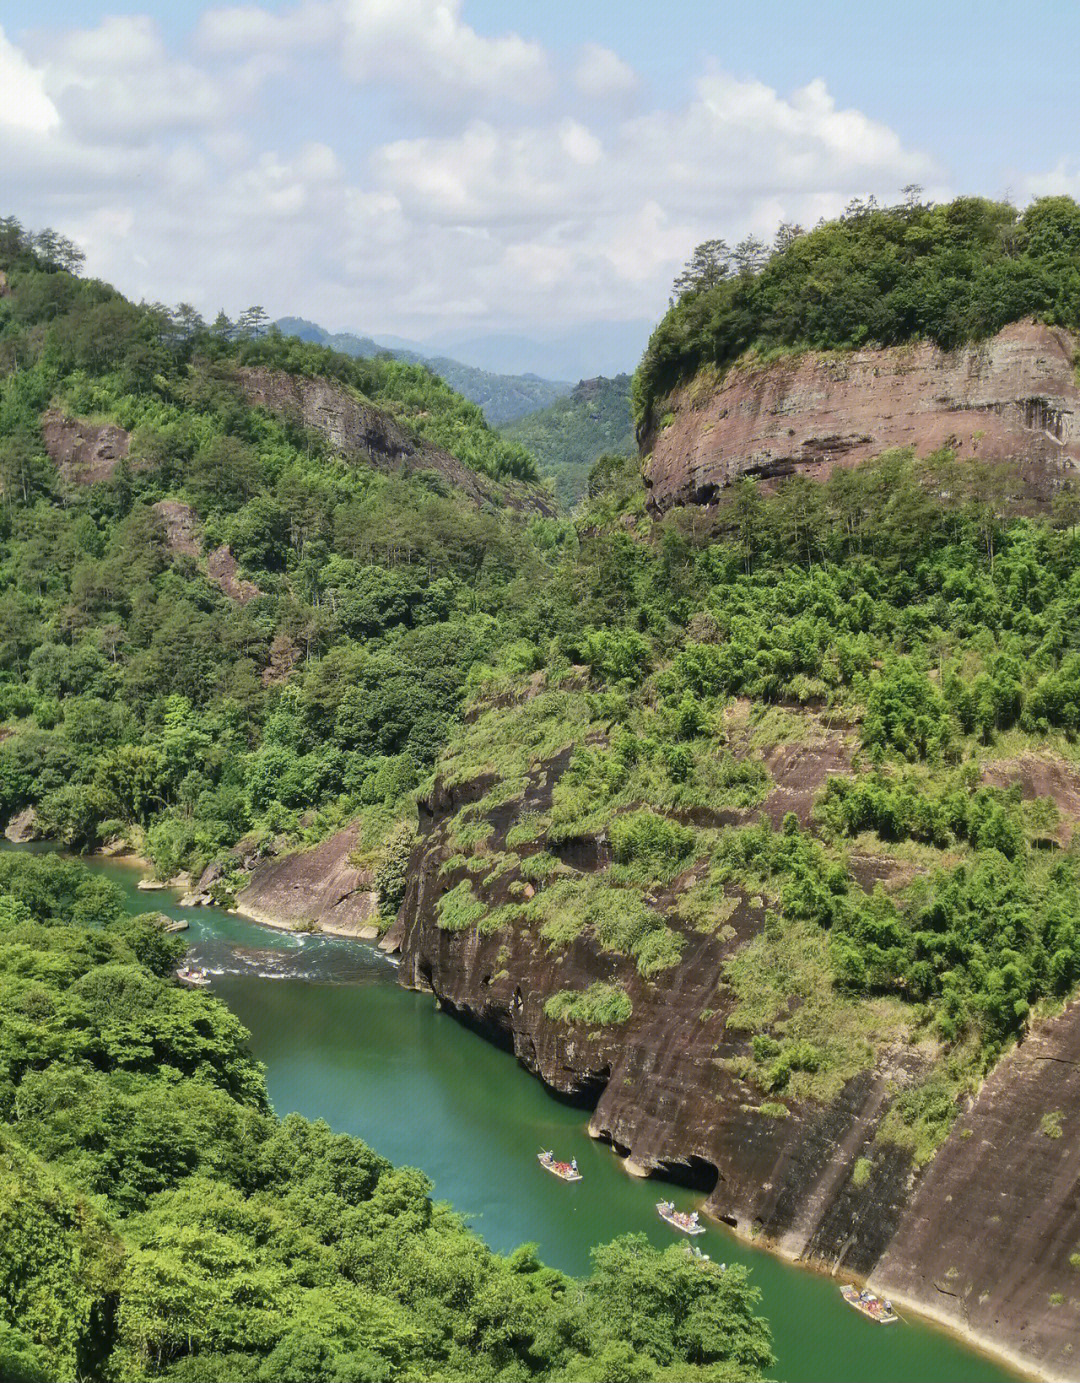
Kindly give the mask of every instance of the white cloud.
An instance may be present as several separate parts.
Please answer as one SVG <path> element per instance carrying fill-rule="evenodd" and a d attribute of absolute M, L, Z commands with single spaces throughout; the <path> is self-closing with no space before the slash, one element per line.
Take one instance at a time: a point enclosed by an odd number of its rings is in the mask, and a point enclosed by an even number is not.
<path fill-rule="evenodd" d="M 394 80 L 456 104 L 473 97 L 494 98 L 520 103 L 542 99 L 552 86 L 544 48 L 515 34 L 484 37 L 461 19 L 461 0 L 345 0 L 344 15 L 346 30 L 343 58 L 346 72 L 357 82 Z"/>
<path fill-rule="evenodd" d="M 479 100 L 530 104 L 546 97 L 554 86 L 544 47 L 515 33 L 483 36 L 462 18 L 462 0 L 307 0 L 293 8 L 278 12 L 254 4 L 207 11 L 200 20 L 197 39 L 206 51 L 218 54 L 281 55 L 319 47 L 339 59 L 346 76 L 357 85 L 394 86 L 425 105 L 458 107 Z"/>
<path fill-rule="evenodd" d="M 590 42 L 582 47 L 574 75 L 574 83 L 581 95 L 591 100 L 623 100 L 634 95 L 639 89 L 640 79 L 633 69 L 609 48 Z"/>
<path fill-rule="evenodd" d="M 88 138 L 134 144 L 154 133 L 220 125 L 243 96 L 235 72 L 228 84 L 167 52 L 156 25 L 146 16 L 106 16 L 95 29 L 70 30 L 49 50 L 43 70 L 44 82 L 67 126 Z"/>
<path fill-rule="evenodd" d="M 59 125 L 61 117 L 45 91 L 41 72 L 33 67 L 22 52 L 9 42 L 0 25 L 0 127 L 43 135 Z"/>
<path fill-rule="evenodd" d="M 1024 192 L 1029 197 L 1064 195 L 1080 198 L 1080 169 L 1070 168 L 1068 161 L 1063 158 L 1052 170 L 1028 176 L 1023 181 Z"/>
<path fill-rule="evenodd" d="M 309 0 L 284 13 L 272 12 L 254 4 L 232 6 L 202 12 L 197 29 L 197 41 L 205 51 L 218 54 L 276 53 L 286 55 L 301 49 L 318 47 L 339 39 L 342 26 L 341 5 L 333 0 Z"/>
<path fill-rule="evenodd" d="M 5 207 L 32 225 L 47 221 L 85 241 L 93 271 L 135 296 L 196 302 L 207 313 L 260 301 L 275 315 L 302 312 L 329 325 L 415 334 L 468 321 L 495 327 L 561 326 L 585 320 L 642 318 L 662 312 L 673 276 L 698 239 L 770 232 L 780 219 L 811 221 L 839 210 L 853 194 L 892 195 L 906 181 L 934 181 L 933 164 L 863 112 L 841 108 L 820 80 L 785 95 L 760 82 L 711 71 L 671 107 L 644 108 L 638 77 L 615 53 L 593 44 L 575 52 L 576 67 L 558 90 L 551 74 L 564 61 L 519 34 L 482 34 L 466 21 L 462 0 L 307 0 L 289 7 L 235 6 L 205 12 L 190 50 L 172 45 L 146 16 L 118 16 L 38 42 L 29 57 L 0 35 L 0 149 Z M 347 110 L 358 89 L 377 95 L 382 129 L 392 128 L 386 85 L 402 89 L 414 138 L 376 136 L 365 121 L 318 120 L 323 108 Z M 273 71 L 273 104 L 251 99 Z"/>

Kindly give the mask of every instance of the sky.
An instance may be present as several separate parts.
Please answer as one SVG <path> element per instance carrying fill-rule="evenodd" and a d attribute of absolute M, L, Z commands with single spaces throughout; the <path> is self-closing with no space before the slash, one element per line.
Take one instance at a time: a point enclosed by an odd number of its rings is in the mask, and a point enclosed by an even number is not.
<path fill-rule="evenodd" d="M 281 4 L 113 3 L 0 0 L 0 213 L 66 232 L 87 250 L 87 269 L 139 300 L 192 303 L 207 315 L 260 303 L 271 316 L 304 315 L 331 329 L 444 341 L 502 331 L 539 336 L 656 319 L 664 311 L 674 276 L 699 240 L 772 234 L 781 219 L 809 224 L 870 193 L 887 202 L 914 181 L 935 201 L 966 192 L 1025 201 L 1050 192 L 1080 193 L 1080 87 L 1075 78 L 1080 9 L 1070 0 L 907 2 L 902 5 L 656 0 L 304 0 Z"/>

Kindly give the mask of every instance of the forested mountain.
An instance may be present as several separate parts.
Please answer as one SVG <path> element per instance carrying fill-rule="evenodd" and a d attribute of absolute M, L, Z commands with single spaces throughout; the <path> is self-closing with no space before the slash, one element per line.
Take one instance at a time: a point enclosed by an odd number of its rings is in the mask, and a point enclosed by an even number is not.
<path fill-rule="evenodd" d="M 279 335 L 133 304 L 78 275 L 67 247 L 6 222 L 0 240 L 0 809 L 79 850 L 126 838 L 166 877 L 217 862 L 221 902 L 245 883 L 244 860 L 316 842 L 350 821 L 406 982 L 513 1046 L 548 1084 L 595 1106 L 590 1127 L 637 1167 L 701 1184 L 712 1211 L 752 1239 L 868 1275 L 1068 1373 L 1067 1299 L 1080 1227 L 1063 1158 L 1077 1147 L 1066 1095 L 1016 1095 L 1025 1080 L 1070 1082 L 1080 1050 L 1080 869 L 1080 580 L 1071 415 L 1052 418 L 1025 384 L 1005 458 L 919 438 L 867 461 L 743 473 L 651 505 L 638 457 L 600 456 L 574 519 L 557 518 L 529 455 L 425 369 L 388 359 L 357 360 Z M 292 1378 L 322 1337 L 342 1359 L 315 1359 L 327 1376 L 750 1378 L 769 1361 L 742 1275 L 706 1291 L 633 1243 L 599 1254 L 595 1279 L 580 1290 L 523 1255 L 497 1260 L 426 1201 L 426 1188 L 317 1126 L 273 1120 L 227 1012 L 162 984 L 174 953 L 150 925 L 124 923 L 72 866 L 20 866 L 0 877 L 6 972 L 0 1074 L 5 1176 L 42 1211 L 18 1262 L 38 1263 L 48 1235 L 81 1245 L 86 1281 L 28 1279 L 36 1308 L 15 1312 L 1 1346 L 33 1367 L 95 1369 L 96 1326 L 59 1332 L 50 1302 L 72 1300 L 71 1322 L 108 1321 L 115 1376 L 240 1377 Z M 1023 316 L 1052 323 L 1071 353 L 1080 281 L 1080 208 L 1056 197 L 1019 212 L 988 202 L 865 208 L 804 235 L 786 227 L 775 248 L 703 246 L 632 385 L 651 464 L 687 415 L 714 432 L 725 419 L 704 414 L 727 377 L 819 353 L 822 377 L 845 378 L 854 346 L 978 341 Z M 1029 1175 L 1004 1198 L 984 1156 L 1002 1119 Z M 633 1302 L 653 1320 L 674 1289 L 686 1312 L 672 1332 L 645 1333 Z M 912 1244 L 929 1224 L 950 1258 L 920 1277 Z M 167 1297 L 180 1279 L 190 1333 L 169 1335 Z M 1036 1036 L 1061 1070 L 1011 1061 Z M 302 1337 L 268 1306 L 280 1289 L 297 1308 Z M 297 1167 L 295 1195 L 277 1181 L 279 1149 Z M 930 412 L 934 371 L 909 383 Z M 127 1134 L 98 1135 L 111 1104 Z M 989 429 L 1005 404 L 982 400 Z"/>
<path fill-rule="evenodd" d="M 751 237 L 731 251 L 721 240 L 706 243 L 680 280 L 678 297 L 653 334 L 635 378 L 634 408 L 637 421 L 652 427 L 661 396 L 706 365 L 722 369 L 749 352 L 848 349 L 862 345 L 889 346 L 924 338 L 946 348 L 990 336 L 1007 324 L 1028 316 L 1073 329 L 1080 327 L 1080 210 L 1070 197 L 1042 197 L 1022 213 L 1012 204 L 967 196 L 942 205 L 924 204 L 915 196 L 902 205 L 883 209 L 872 200 L 852 203 L 847 215 L 804 232 L 800 226 L 782 225 L 771 248 Z"/>
<path fill-rule="evenodd" d="M 348 333 L 330 333 L 316 324 L 302 318 L 288 317 L 277 320 L 276 325 L 283 334 L 319 344 L 355 358 L 370 358 L 386 354 L 409 363 L 425 366 L 457 392 L 480 407 L 488 423 L 494 428 L 547 406 L 570 391 L 570 383 L 547 380 L 531 374 L 500 374 L 476 368 L 442 355 L 430 356 L 403 348 L 386 348 L 370 338 Z"/>
<path fill-rule="evenodd" d="M 577 542 L 530 480 L 532 460 L 488 430 L 479 412 L 423 369 L 390 360 L 358 361 L 290 339 L 129 303 L 104 284 L 77 278 L 78 253 L 55 235 L 31 236 L 11 219 L 0 224 L 0 701 L 4 722 L 0 782 L 5 817 L 32 805 L 40 831 L 81 849 L 119 833 L 143 844 L 162 874 L 222 857 L 224 899 L 237 881 L 236 839 L 314 839 L 357 813 L 391 913 L 421 785 L 474 686 L 536 665 L 554 618 L 545 591 Z M 675 1247 L 661 1254 L 633 1235 L 596 1251 L 593 1277 L 577 1283 L 543 1266 L 528 1247 L 500 1258 L 429 1198 L 426 1180 L 319 1123 L 273 1117 L 242 1027 L 216 999 L 177 989 L 171 975 L 183 948 L 154 918 L 124 918 L 117 891 L 72 861 L 0 856 L 0 1377 L 30 1383 L 56 1379 L 298 1380 L 759 1377 L 772 1355 L 745 1272 L 706 1270 Z M 563 593 L 554 625 L 570 622 Z"/>
<path fill-rule="evenodd" d="M 502 434 L 521 446 L 536 459 L 540 472 L 554 480 L 557 497 L 567 508 L 578 502 L 585 493 L 589 467 L 603 454 L 629 456 L 636 447 L 630 413 L 630 376 L 621 374 L 613 379 L 599 378 L 581 381 L 567 396 L 502 427 Z"/>

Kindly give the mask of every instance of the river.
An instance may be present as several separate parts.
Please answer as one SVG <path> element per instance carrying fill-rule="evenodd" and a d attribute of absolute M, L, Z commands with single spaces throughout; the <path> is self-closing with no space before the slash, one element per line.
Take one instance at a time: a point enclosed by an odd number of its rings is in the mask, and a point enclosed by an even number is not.
<path fill-rule="evenodd" d="M 432 999 L 399 988 L 392 963 L 374 948 L 354 941 L 274 931 L 213 908 L 179 909 L 176 893 L 137 891 L 138 872 L 116 861 L 90 860 L 89 866 L 118 883 L 132 912 L 159 910 L 188 920 L 192 959 L 214 975 L 213 990 L 252 1032 L 252 1050 L 265 1065 L 270 1096 L 279 1115 L 295 1111 L 362 1138 L 393 1162 L 419 1167 L 433 1180 L 435 1197 L 449 1202 L 493 1248 L 504 1252 L 525 1241 L 536 1242 L 545 1261 L 574 1275 L 588 1272 L 590 1247 L 627 1231 L 643 1231 L 660 1246 L 674 1237 L 654 1212 L 661 1195 L 687 1210 L 700 1201 L 691 1191 L 627 1177 L 611 1150 L 587 1137 L 585 1112 L 557 1101 L 510 1056 L 438 1011 Z M 776 1378 L 798 1383 L 981 1383 L 1018 1377 L 941 1330 L 910 1317 L 888 1329 L 866 1322 L 841 1301 L 836 1281 L 754 1249 L 713 1224 L 696 1242 L 715 1259 L 750 1265 L 774 1334 Z M 535 1161 L 540 1147 L 553 1147 L 560 1158 L 576 1157 L 584 1180 L 569 1186 L 546 1174 Z"/>

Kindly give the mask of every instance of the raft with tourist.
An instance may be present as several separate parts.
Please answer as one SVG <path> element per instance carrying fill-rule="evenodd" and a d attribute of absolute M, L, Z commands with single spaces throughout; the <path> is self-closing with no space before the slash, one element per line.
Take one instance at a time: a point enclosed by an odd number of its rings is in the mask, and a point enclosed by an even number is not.
<path fill-rule="evenodd" d="M 561 1179 L 568 1182 L 574 1182 L 582 1180 L 581 1174 L 578 1170 L 576 1158 L 572 1159 L 569 1163 L 556 1160 L 552 1150 L 542 1150 L 538 1155 L 539 1162 L 544 1168 Z"/>
<path fill-rule="evenodd" d="M 700 1224 L 698 1212 L 681 1212 L 676 1209 L 674 1203 L 669 1201 L 662 1201 L 656 1204 L 656 1208 L 661 1218 L 674 1228 L 687 1235 L 698 1235 L 705 1233 L 705 1226 Z"/>
<path fill-rule="evenodd" d="M 891 1301 L 879 1297 L 865 1289 L 861 1291 L 852 1284 L 841 1286 L 841 1294 L 846 1302 L 869 1319 L 880 1324 L 896 1323 L 899 1319 L 893 1308 Z"/>
<path fill-rule="evenodd" d="M 185 965 L 177 969 L 176 976 L 180 983 L 188 986 L 201 988 L 210 987 L 211 981 L 205 970 L 195 967 Z"/>

